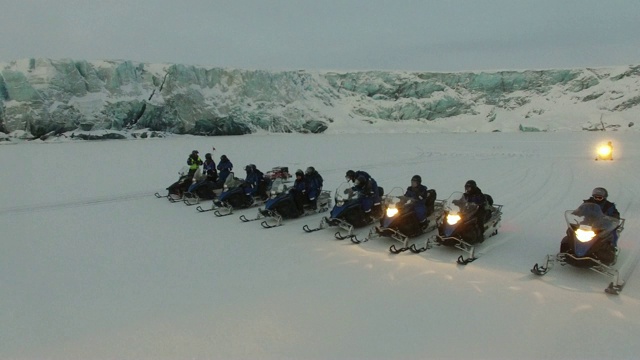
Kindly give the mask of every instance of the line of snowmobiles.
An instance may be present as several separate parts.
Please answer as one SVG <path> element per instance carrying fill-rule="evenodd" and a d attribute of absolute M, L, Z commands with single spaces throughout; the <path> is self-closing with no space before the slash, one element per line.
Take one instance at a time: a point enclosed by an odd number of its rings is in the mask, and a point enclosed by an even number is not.
<path fill-rule="evenodd" d="M 306 224 L 302 229 L 306 232 L 313 232 L 332 227 L 339 227 L 348 233 L 335 232 L 334 237 L 339 240 L 349 239 L 356 244 L 363 243 L 377 237 L 387 238 L 400 242 L 403 247 L 397 248 L 394 243 L 388 250 L 395 254 L 409 250 L 414 253 L 420 253 L 433 247 L 433 244 L 454 247 L 471 254 L 467 259 L 460 255 L 457 261 L 460 265 L 465 265 L 475 260 L 475 247 L 487 238 L 497 234 L 502 215 L 502 205 L 493 204 L 492 196 L 486 195 L 489 203 L 488 208 L 482 212 L 477 204 L 467 202 L 461 192 L 454 192 L 447 200 L 436 200 L 437 193 L 434 189 L 430 189 L 424 204 L 426 208 L 426 220 L 421 220 L 416 214 L 417 199 L 405 197 L 402 188 L 396 188 L 382 197 L 381 204 L 373 209 L 370 217 L 366 217 L 358 203 L 358 194 L 349 192 L 348 183 L 344 183 L 336 190 L 335 199 L 336 203 L 329 216 L 322 218 L 318 227 L 311 228 Z M 438 234 L 427 239 L 424 247 L 418 249 L 415 243 L 410 245 L 408 241 L 438 229 Z M 362 239 L 358 239 L 353 230 L 372 224 L 377 220 L 380 224 L 370 228 L 368 235 Z"/>
<path fill-rule="evenodd" d="M 285 183 L 287 176 L 275 177 L 266 199 L 253 197 L 242 186 L 243 180 L 235 178 L 232 173 L 223 188 L 216 192 L 217 199 L 213 200 L 211 209 L 196 208 L 201 212 L 213 211 L 216 216 L 230 215 L 234 210 L 261 206 L 255 218 L 239 217 L 242 222 L 262 220 L 261 227 L 270 228 L 281 226 L 285 220 L 312 215 L 331 210 L 329 215 L 322 217 L 318 226 L 314 228 L 304 225 L 303 230 L 308 233 L 330 228 L 338 228 L 333 237 L 339 240 L 349 239 L 353 244 L 360 244 L 376 238 L 387 238 L 402 244 L 398 249 L 393 243 L 388 250 L 392 253 L 397 254 L 408 250 L 417 254 L 439 246 L 451 247 L 463 251 L 467 256 L 460 255 L 455 262 L 464 266 L 478 258 L 478 246 L 486 246 L 485 240 L 498 234 L 502 216 L 502 205 L 494 204 L 491 196 L 486 194 L 487 206 L 480 208 L 477 204 L 466 201 L 463 192 L 454 192 L 445 200 L 437 200 L 435 191 L 431 188 L 427 201 L 427 221 L 420 222 L 415 214 L 414 205 L 415 199 L 405 197 L 401 188 L 394 188 L 389 194 L 379 196 L 382 201 L 375 203 L 369 215 L 365 213 L 360 206 L 359 192 L 352 191 L 350 182 L 341 183 L 335 192 L 335 204 L 332 209 L 331 191 L 322 191 L 316 204 L 304 203 L 301 209 Z M 530 272 L 538 276 L 546 275 L 556 264 L 585 268 L 608 277 L 612 280 L 604 292 L 617 295 L 621 292 L 638 262 L 639 257 L 630 257 L 623 266 L 617 266 L 619 252 L 615 245 L 624 228 L 625 220 L 604 215 L 598 205 L 584 202 L 577 209 L 565 211 L 564 215 L 567 226 L 566 235 L 562 240 L 559 253 L 547 255 L 544 262 L 535 264 Z M 174 203 L 184 199 L 176 189 L 189 187 L 183 184 L 187 172 L 184 168 L 180 173 L 180 179 L 168 188 L 168 195 L 164 196 L 156 193 L 156 197 L 165 197 Z M 360 239 L 356 236 L 355 231 L 370 226 L 367 235 Z M 419 237 L 434 231 L 438 232 L 426 238 L 422 247 L 418 248 Z"/>

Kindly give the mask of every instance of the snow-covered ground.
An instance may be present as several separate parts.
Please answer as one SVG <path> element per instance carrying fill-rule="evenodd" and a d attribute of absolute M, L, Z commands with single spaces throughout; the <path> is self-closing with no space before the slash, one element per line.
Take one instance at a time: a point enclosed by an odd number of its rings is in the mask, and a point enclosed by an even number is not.
<path fill-rule="evenodd" d="M 619 297 L 603 293 L 610 279 L 589 270 L 558 266 L 542 278 L 529 273 L 533 264 L 556 252 L 565 230 L 563 210 L 575 208 L 597 186 L 605 186 L 627 222 L 621 237 L 620 267 L 638 254 L 640 158 L 639 136 L 636 132 L 540 133 L 254 135 L 237 137 L 176 137 L 148 140 L 5 145 L 0 147 L 0 234 L 0 359 L 371 359 L 375 358 L 414 359 L 471 358 L 494 359 L 633 359 L 640 355 L 640 281 L 637 270 Z M 409 185 L 410 176 L 420 173 L 426 185 L 437 190 L 440 200 L 461 189 L 466 180 L 475 179 L 482 190 L 504 206 L 501 232 L 481 245 L 479 259 L 466 266 L 457 265 L 458 250 L 438 247 L 423 253 L 389 254 L 390 240 L 376 239 L 359 245 L 333 239 L 334 229 L 305 234 L 302 225 L 317 226 L 321 214 L 289 221 L 282 227 L 265 230 L 257 222 L 242 223 L 237 216 L 257 214 L 253 208 L 222 218 L 152 196 L 176 180 L 178 171 L 193 148 L 203 155 L 215 145 L 215 159 L 226 153 L 239 171 L 250 162 L 265 172 L 278 164 L 294 169 L 315 166 L 325 178 L 325 189 L 333 190 L 343 181 L 346 169 L 365 169 L 386 189 Z M 596 144 L 613 140 L 615 161 L 594 161 Z"/>

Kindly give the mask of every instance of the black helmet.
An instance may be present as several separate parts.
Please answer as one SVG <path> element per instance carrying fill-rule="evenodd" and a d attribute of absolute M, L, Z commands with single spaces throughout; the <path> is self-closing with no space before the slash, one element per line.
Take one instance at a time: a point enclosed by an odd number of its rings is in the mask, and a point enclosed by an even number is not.
<path fill-rule="evenodd" d="M 348 170 L 346 173 L 345 178 L 348 180 L 355 180 L 355 171 L 351 170 Z"/>
<path fill-rule="evenodd" d="M 308 166 L 305 172 L 306 175 L 309 175 L 315 172 L 315 168 L 311 166 L 309 168 Z"/>
<path fill-rule="evenodd" d="M 206 155 L 205 153 L 205 158 L 208 159 L 212 159 L 212 155 L 211 153 L 207 153 Z"/>
<path fill-rule="evenodd" d="M 366 179 L 365 176 L 361 175 L 360 176 L 359 175 L 355 181 L 355 185 L 361 187 L 366 183 Z"/>
<path fill-rule="evenodd" d="M 295 174 L 296 178 L 298 176 L 304 176 L 304 172 L 300 169 L 299 169 L 297 170 L 296 170 Z"/>
<path fill-rule="evenodd" d="M 192 154 L 197 155 L 199 152 L 197 150 L 193 150 L 192 153 Z"/>
<path fill-rule="evenodd" d="M 249 164 L 245 166 L 244 170 L 248 172 L 252 172 L 255 168 L 255 165 L 251 164 Z"/>
<path fill-rule="evenodd" d="M 602 200 L 599 200 L 599 201 L 606 200 L 608 196 L 608 192 L 605 188 L 601 187 L 597 187 L 593 189 L 592 193 L 592 197 L 598 201 L 598 197 L 599 198 Z"/>
<path fill-rule="evenodd" d="M 411 178 L 411 182 L 415 182 L 414 181 L 418 183 L 419 184 L 421 184 L 421 177 L 419 175 L 415 175 Z"/>
<path fill-rule="evenodd" d="M 220 158 L 220 160 L 224 161 L 228 161 L 228 159 L 226 155 L 222 155 Z"/>
<path fill-rule="evenodd" d="M 466 188 L 468 187 L 472 188 L 476 188 L 477 186 L 476 182 L 473 180 L 469 180 L 465 183 L 464 187 Z"/>

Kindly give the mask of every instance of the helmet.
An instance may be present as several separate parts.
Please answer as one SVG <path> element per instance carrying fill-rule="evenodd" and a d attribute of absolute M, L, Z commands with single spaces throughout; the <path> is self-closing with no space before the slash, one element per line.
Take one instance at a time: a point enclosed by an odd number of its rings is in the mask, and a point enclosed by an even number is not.
<path fill-rule="evenodd" d="M 228 159 L 226 155 L 222 155 L 220 158 L 221 161 L 228 161 Z"/>
<path fill-rule="evenodd" d="M 355 171 L 352 170 L 348 170 L 346 173 L 345 178 L 348 180 L 354 180 L 355 178 Z"/>
<path fill-rule="evenodd" d="M 192 154 L 197 155 L 199 152 L 197 150 L 193 150 L 192 153 Z"/>
<path fill-rule="evenodd" d="M 205 153 L 205 158 L 208 159 L 212 159 L 212 155 L 211 153 L 207 153 L 206 155 Z"/>
<path fill-rule="evenodd" d="M 304 173 L 301 169 L 297 169 L 299 170 L 296 170 L 295 174 L 296 178 L 298 176 L 303 176 L 304 174 Z"/>
<path fill-rule="evenodd" d="M 607 199 L 608 195 L 608 191 L 605 188 L 601 187 L 595 187 L 592 192 L 592 196 L 594 199 L 597 198 L 602 198 L 602 200 L 603 200 Z"/>
<path fill-rule="evenodd" d="M 245 166 L 244 170 L 248 172 L 251 172 L 256 169 L 255 165 L 251 164 L 249 164 Z"/>
<path fill-rule="evenodd" d="M 305 172 L 306 175 L 309 175 L 315 172 L 315 168 L 311 166 L 307 168 Z"/>
<path fill-rule="evenodd" d="M 366 180 L 365 176 L 361 175 L 360 176 L 359 175 L 355 181 L 356 186 L 364 186 L 365 182 L 366 184 Z"/>
<path fill-rule="evenodd" d="M 418 183 L 419 184 L 421 184 L 421 177 L 419 175 L 415 175 L 411 178 L 411 182 L 415 182 L 414 181 Z"/>
<path fill-rule="evenodd" d="M 465 188 L 469 187 L 474 188 L 478 187 L 477 186 L 476 182 L 473 180 L 469 180 L 464 184 Z"/>

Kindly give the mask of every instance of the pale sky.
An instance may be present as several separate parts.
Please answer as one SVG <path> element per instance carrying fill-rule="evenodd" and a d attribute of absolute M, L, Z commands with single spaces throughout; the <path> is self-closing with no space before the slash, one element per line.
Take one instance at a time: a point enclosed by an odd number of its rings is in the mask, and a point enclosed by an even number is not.
<path fill-rule="evenodd" d="M 0 0 L 0 62 L 32 57 L 41 58 L 87 60 L 120 59 L 151 63 L 175 63 L 213 67 L 276 70 L 380 70 L 445 71 L 599 67 L 640 64 L 640 0 L 430 0 L 170 0 Z"/>

